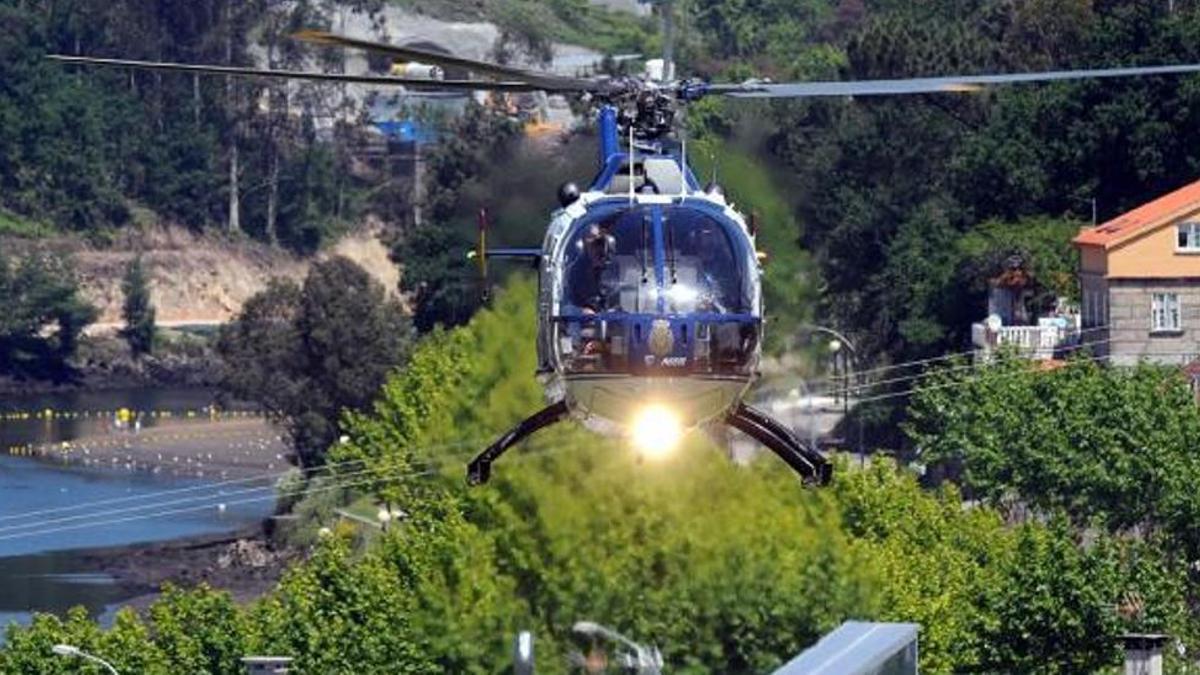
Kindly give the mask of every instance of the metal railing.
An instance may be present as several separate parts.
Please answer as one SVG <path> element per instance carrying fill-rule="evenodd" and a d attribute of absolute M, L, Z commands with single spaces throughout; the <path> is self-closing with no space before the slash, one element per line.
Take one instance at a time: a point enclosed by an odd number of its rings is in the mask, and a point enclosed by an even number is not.
<path fill-rule="evenodd" d="M 994 331 L 984 323 L 977 323 L 972 325 L 972 341 L 975 347 L 988 352 L 1006 347 L 1014 348 L 1019 352 L 1038 359 L 1046 359 L 1053 358 L 1057 351 L 1077 345 L 1080 338 L 1080 331 L 1070 326 L 1003 326 Z"/>

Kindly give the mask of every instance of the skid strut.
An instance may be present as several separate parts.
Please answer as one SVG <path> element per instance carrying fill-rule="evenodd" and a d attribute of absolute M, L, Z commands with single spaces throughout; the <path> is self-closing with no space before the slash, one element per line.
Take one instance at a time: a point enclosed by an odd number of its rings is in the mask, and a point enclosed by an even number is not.
<path fill-rule="evenodd" d="M 569 413 L 569 407 L 564 399 L 544 408 L 521 422 L 506 433 L 472 460 L 467 468 L 467 480 L 469 485 L 479 485 L 487 482 L 491 474 L 491 465 L 510 448 L 525 438 L 542 429 L 565 419 Z"/>
<path fill-rule="evenodd" d="M 814 448 L 810 448 L 789 429 L 777 420 L 754 408 L 743 403 L 739 403 L 725 420 L 728 425 L 746 434 L 771 450 L 792 468 L 807 483 L 822 485 L 828 484 L 832 476 L 832 464 Z"/>

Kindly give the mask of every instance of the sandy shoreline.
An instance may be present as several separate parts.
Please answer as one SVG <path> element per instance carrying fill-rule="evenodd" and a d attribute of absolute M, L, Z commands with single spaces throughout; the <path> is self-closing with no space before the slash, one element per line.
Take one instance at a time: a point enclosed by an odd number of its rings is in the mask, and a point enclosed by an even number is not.
<path fill-rule="evenodd" d="M 94 433 L 68 442 L 40 444 L 10 450 L 10 454 L 22 455 L 49 461 L 129 471 L 145 471 L 183 477 L 221 479 L 240 478 L 285 472 L 290 465 L 287 459 L 289 451 L 279 430 L 264 420 L 255 417 L 211 420 L 191 420 L 145 428 L 135 432 L 128 430 Z"/>

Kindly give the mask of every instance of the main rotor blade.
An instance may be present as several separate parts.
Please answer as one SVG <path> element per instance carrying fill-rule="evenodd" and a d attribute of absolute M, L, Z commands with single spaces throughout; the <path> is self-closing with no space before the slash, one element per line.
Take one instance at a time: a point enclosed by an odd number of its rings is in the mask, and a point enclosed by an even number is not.
<path fill-rule="evenodd" d="M 444 54 L 414 47 L 401 46 L 349 37 L 318 30 L 303 30 L 292 35 L 295 39 L 314 44 L 347 47 L 388 55 L 394 57 L 445 67 L 459 68 L 494 77 L 507 78 L 539 85 L 543 89 L 555 91 L 589 91 L 597 88 L 597 83 L 591 80 L 561 76 L 553 74 L 502 65 Z"/>
<path fill-rule="evenodd" d="M 540 91 L 544 88 L 525 82 L 510 81 L 430 80 L 384 76 L 275 70 L 228 66 L 172 63 L 74 56 L 51 54 L 46 59 L 68 64 L 77 64 L 211 75 L 225 75 L 318 81 L 340 83 L 355 83 L 388 86 L 401 86 L 412 89 L 469 91 L 486 90 L 509 92 Z"/>
<path fill-rule="evenodd" d="M 1200 72 L 1200 64 L 1175 65 L 1007 74 L 922 78 L 780 83 L 749 82 L 741 84 L 723 84 L 709 85 L 706 93 L 742 98 L 788 98 L 899 95 L 951 92 L 972 92 L 999 85 L 1160 75 L 1176 75 Z"/>

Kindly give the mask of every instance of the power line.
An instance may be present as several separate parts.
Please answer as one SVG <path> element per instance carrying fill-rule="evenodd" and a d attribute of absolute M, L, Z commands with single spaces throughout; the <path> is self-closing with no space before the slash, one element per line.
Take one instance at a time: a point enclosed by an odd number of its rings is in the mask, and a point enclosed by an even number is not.
<path fill-rule="evenodd" d="M 883 380 L 878 380 L 868 383 L 848 386 L 839 393 L 853 392 L 868 388 L 876 388 L 884 385 L 924 378 L 943 373 L 984 368 L 990 365 L 985 361 L 974 361 L 974 362 L 935 369 L 930 369 L 913 375 Z M 1060 350 L 1065 353 L 1073 353 L 1085 349 L 1117 342 L 1115 339 L 1101 340 L 1065 347 Z"/>
<path fill-rule="evenodd" d="M 979 353 L 981 349 L 973 349 L 964 351 L 949 353 L 933 357 L 902 362 L 864 370 L 856 370 L 853 376 L 858 377 L 900 369 L 929 364 L 975 355 Z M 1080 330 L 1078 334 L 1083 335 L 1099 331 L 1108 330 L 1111 326 L 1105 325 Z M 842 381 L 843 377 L 823 377 L 806 380 L 810 383 Z M 1087 342 L 1065 349 L 1076 349 L 1091 345 L 1107 343 L 1109 340 Z"/>
<path fill-rule="evenodd" d="M 98 522 L 87 522 L 26 532 L 19 532 L 0 536 L 1 541 L 40 536 L 92 527 L 104 526 L 209 510 L 220 505 L 216 502 L 195 506 L 185 507 L 152 513 L 135 515 Z M 303 494 L 314 494 L 373 482 L 376 478 L 349 481 L 307 490 L 298 490 L 284 493 L 245 498 L 223 502 L 227 505 L 236 505 L 276 499 L 281 496 L 293 496 Z M 397 475 L 391 480 L 429 476 L 439 472 L 431 469 L 416 473 Z"/>
<path fill-rule="evenodd" d="M 281 471 L 264 473 L 236 479 L 231 479 L 200 485 L 169 489 L 138 495 L 106 499 L 66 506 L 42 509 L 0 517 L 0 522 L 22 519 L 43 515 L 53 515 L 108 505 L 142 501 L 180 494 L 218 489 L 225 486 L 268 480 L 281 477 L 290 473 L 291 469 Z M 425 446 L 413 450 L 421 451 L 436 450 L 473 444 L 479 441 L 465 440 L 451 443 Z M 326 464 L 308 471 L 314 472 L 323 471 L 330 472 L 336 467 L 362 463 L 368 460 L 359 459 Z M 305 473 L 305 477 L 320 477 Z M 8 528 L 0 526 L 0 532 Z"/>
<path fill-rule="evenodd" d="M 900 397 L 907 396 L 915 392 L 951 388 L 971 384 L 986 377 L 983 373 L 979 375 L 970 376 L 965 379 L 947 383 L 914 387 L 903 391 L 863 398 L 856 399 L 857 404 L 866 403 Z M 1004 378 L 1016 376 L 1047 374 L 1057 372 L 1063 369 L 1108 358 L 1107 356 L 1091 356 L 1087 357 L 1080 357 L 1053 369 L 1037 370 L 1024 370 L 991 376 L 995 378 Z"/>
<path fill-rule="evenodd" d="M 232 505 L 251 503 L 290 496 L 315 494 L 367 484 L 380 480 L 381 476 L 390 476 L 387 481 L 396 481 L 437 475 L 444 466 L 437 469 L 431 468 L 411 473 L 384 472 L 374 477 L 349 481 L 340 481 L 322 487 L 306 489 L 302 487 L 293 491 L 221 502 L 214 502 L 202 505 L 183 507 L 154 513 L 133 515 L 101 522 L 88 522 L 43 529 L 30 532 L 18 532 L 0 536 L 0 541 L 19 539 L 46 535 L 92 527 L 96 527 L 203 511 L 217 507 L 221 503 Z M 531 452 L 512 458 L 511 463 L 548 455 L 552 450 L 544 450 L 539 452 Z M 455 456 L 456 461 L 461 458 Z"/>
<path fill-rule="evenodd" d="M 826 392 L 832 395 L 842 395 L 855 393 L 889 384 L 893 384 L 922 379 L 940 373 L 977 369 L 988 366 L 986 362 L 975 361 L 970 363 L 956 365 L 935 369 L 930 369 L 914 374 L 882 380 L 878 380 L 851 385 L 846 385 Z M 1062 348 L 1060 351 L 1070 353 L 1102 345 L 1115 344 L 1129 341 L 1110 339 L 1092 341 Z M 809 384 L 822 382 L 841 383 L 846 381 L 846 377 L 825 377 L 805 380 Z M 963 356 L 957 353 L 938 358 L 942 360 Z M 934 362 L 930 359 L 908 363 L 912 364 L 921 364 Z M 852 375 L 857 377 L 872 371 L 860 371 Z M 896 369 L 908 364 L 897 364 Z M 979 351 L 967 352 L 973 354 Z"/>
<path fill-rule="evenodd" d="M 0 527 L 0 534 L 61 523 L 94 520 L 98 518 L 137 512 L 152 509 L 214 499 L 221 499 L 259 492 L 265 490 L 275 490 L 275 485 L 261 485 L 254 487 L 248 487 L 224 493 L 206 494 L 163 501 L 141 504 L 91 513 L 87 513 Z M 370 473 L 375 469 L 361 469 L 341 474 L 341 477 L 348 477 Z"/>

